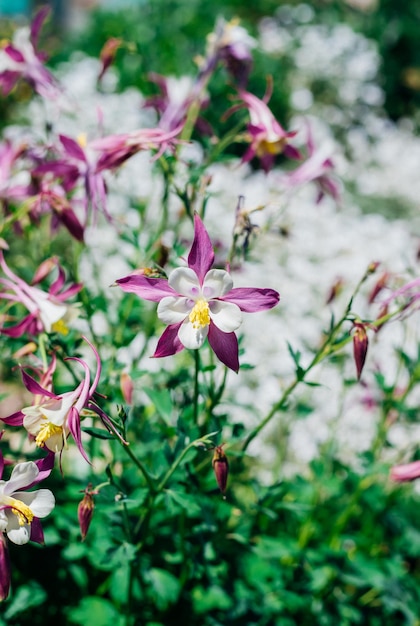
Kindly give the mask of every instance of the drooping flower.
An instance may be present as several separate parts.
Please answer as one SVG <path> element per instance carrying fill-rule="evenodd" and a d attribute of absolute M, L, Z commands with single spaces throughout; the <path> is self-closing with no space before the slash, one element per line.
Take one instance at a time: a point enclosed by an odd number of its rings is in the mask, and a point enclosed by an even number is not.
<path fill-rule="evenodd" d="M 39 520 L 47 516 L 55 506 L 55 497 L 49 489 L 40 489 L 36 491 L 22 491 L 22 489 L 28 488 L 45 478 L 45 472 L 42 472 L 35 462 L 30 461 L 16 464 L 8 481 L 0 480 L 0 532 L 5 532 L 10 541 L 21 546 L 31 540 L 39 543 L 43 543 L 43 532 Z"/>
<path fill-rule="evenodd" d="M 211 269 L 214 261 L 214 251 L 208 234 L 200 218 L 195 214 L 195 231 L 194 240 L 188 258 L 188 267 L 175 268 L 167 280 L 160 278 L 149 278 L 143 274 L 135 273 L 115 281 L 124 291 L 134 293 L 147 300 L 158 302 L 157 316 L 168 326 L 159 340 L 154 357 L 163 357 L 175 354 L 185 348 L 199 349 L 207 338 L 211 347 L 217 356 L 226 366 L 235 371 L 239 370 L 238 349 L 238 342 L 234 331 L 238 329 L 242 321 L 242 312 L 256 312 L 274 307 L 279 301 L 279 293 L 272 289 L 250 288 L 233 288 L 233 280 L 227 271 L 219 269 Z"/>
<path fill-rule="evenodd" d="M 35 396 L 33 404 L 3 419 L 4 422 L 13 425 L 23 425 L 39 447 L 44 447 L 55 453 L 61 453 L 70 434 L 74 439 L 83 457 L 88 461 L 81 439 L 80 417 L 83 409 L 88 409 L 100 415 L 102 421 L 106 417 L 102 410 L 97 406 L 93 398 L 101 373 L 101 364 L 98 352 L 90 342 L 85 338 L 95 355 L 97 366 L 92 384 L 90 370 L 88 365 L 83 359 L 76 357 L 69 357 L 65 360 L 77 361 L 84 369 L 85 377 L 74 390 L 65 392 L 60 395 L 55 394 L 51 384 L 43 386 L 22 369 L 22 376 L 25 387 Z M 49 380 L 51 381 L 52 371 L 49 371 Z"/>
<path fill-rule="evenodd" d="M 38 50 L 38 37 L 42 26 L 51 8 L 45 6 L 38 11 L 30 27 L 24 27 L 17 30 L 12 43 L 7 43 L 0 52 L 0 85 L 4 95 L 8 95 L 19 79 L 22 78 L 29 82 L 36 92 L 46 99 L 55 99 L 62 93 L 57 82 L 44 65 L 46 56 Z"/>
<path fill-rule="evenodd" d="M 83 286 L 76 283 L 65 288 L 65 273 L 55 258 L 51 264 L 50 271 L 54 268 L 58 267 L 58 276 L 46 292 L 35 285 L 30 285 L 11 271 L 4 258 L 2 251 L 0 249 L 0 266 L 7 278 L 0 278 L 0 285 L 3 289 L 0 293 L 0 298 L 8 301 L 12 304 L 20 303 L 30 312 L 21 321 L 12 326 L 5 326 L 3 322 L 0 328 L 0 333 L 15 337 L 21 337 L 25 332 L 34 335 L 44 332 L 50 333 L 54 331 L 64 333 L 68 331 L 67 326 L 78 314 L 77 306 L 64 303 L 66 300 L 76 294 Z M 41 280 L 38 278 L 35 283 Z"/>
<path fill-rule="evenodd" d="M 319 204 L 325 195 L 329 195 L 337 202 L 340 197 L 340 188 L 338 182 L 331 174 L 334 164 L 331 158 L 331 147 L 325 144 L 318 149 L 315 145 L 311 128 L 308 122 L 307 127 L 307 141 L 306 145 L 308 158 L 298 167 L 291 172 L 286 174 L 282 177 L 282 181 L 287 187 L 292 188 L 304 185 L 310 182 L 314 182 L 318 189 L 316 203 Z"/>
<path fill-rule="evenodd" d="M 243 90 L 239 90 L 239 96 L 242 101 L 239 105 L 232 107 L 231 112 L 244 106 L 247 107 L 250 117 L 250 122 L 247 127 L 247 132 L 249 137 L 250 145 L 242 158 L 243 163 L 248 162 L 255 157 L 259 158 L 263 169 L 266 173 L 273 167 L 276 156 L 282 154 L 289 158 L 301 160 L 301 153 L 288 141 L 297 134 L 297 131 L 286 131 L 277 120 L 267 105 L 270 93 L 261 99 L 249 92 Z"/>

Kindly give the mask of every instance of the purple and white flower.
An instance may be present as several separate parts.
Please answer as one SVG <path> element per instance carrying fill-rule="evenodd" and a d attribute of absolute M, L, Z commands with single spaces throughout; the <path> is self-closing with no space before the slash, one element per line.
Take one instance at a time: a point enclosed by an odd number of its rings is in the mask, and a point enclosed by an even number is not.
<path fill-rule="evenodd" d="M 134 293 L 142 298 L 159 303 L 157 311 L 158 317 L 168 326 L 159 340 L 154 357 L 170 356 L 186 348 L 199 349 L 207 339 L 216 356 L 228 367 L 237 372 L 239 368 L 237 337 L 234 332 L 240 327 L 242 320 L 242 312 L 256 312 L 274 307 L 279 301 L 279 293 L 272 289 L 248 288 L 233 288 L 233 280 L 227 271 L 220 269 L 212 269 L 214 258 L 214 251 L 208 234 L 200 218 L 195 214 L 195 236 L 188 258 L 188 267 L 176 268 L 169 276 L 168 280 L 161 278 L 149 278 L 143 274 L 135 273 L 115 281 L 124 291 Z"/>

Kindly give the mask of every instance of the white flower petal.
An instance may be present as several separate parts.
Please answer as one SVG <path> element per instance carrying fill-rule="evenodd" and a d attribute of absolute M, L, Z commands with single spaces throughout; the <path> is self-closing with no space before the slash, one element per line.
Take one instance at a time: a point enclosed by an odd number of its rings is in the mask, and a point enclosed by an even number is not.
<path fill-rule="evenodd" d="M 6 530 L 8 523 L 7 517 L 4 511 L 0 510 L 0 532 L 4 532 Z"/>
<path fill-rule="evenodd" d="M 223 296 L 231 290 L 233 286 L 233 281 L 229 273 L 224 270 L 218 269 L 208 271 L 204 279 L 202 291 L 204 296 L 207 300 Z"/>
<path fill-rule="evenodd" d="M 52 326 L 66 315 L 67 311 L 67 305 L 59 302 L 53 302 L 48 294 L 36 288 L 32 288 L 30 294 L 39 311 L 39 316 L 47 333 L 51 332 Z"/>
<path fill-rule="evenodd" d="M 179 294 L 186 297 L 195 299 L 201 296 L 201 287 L 197 274 L 190 268 L 176 268 L 169 276 L 168 281 L 169 285 Z"/>
<path fill-rule="evenodd" d="M 50 514 L 55 505 L 55 499 L 53 493 L 47 489 L 40 489 L 33 492 L 22 492 L 18 494 L 15 494 L 15 497 L 25 503 L 31 510 L 35 517 L 42 518 Z"/>
<path fill-rule="evenodd" d="M 188 301 L 188 299 L 184 297 L 180 298 L 169 296 L 164 298 L 158 303 L 157 314 L 160 320 L 166 324 L 176 324 L 182 322 L 189 314 L 194 305 L 194 301 Z"/>
<path fill-rule="evenodd" d="M 10 478 L 4 487 L 3 494 L 9 495 L 16 491 L 29 485 L 39 476 L 39 470 L 36 464 L 31 461 L 22 463 L 18 463 L 13 470 Z"/>
<path fill-rule="evenodd" d="M 192 349 L 196 349 L 200 348 L 203 344 L 207 336 L 208 332 L 208 325 L 197 329 L 193 327 L 190 321 L 187 319 L 181 326 L 178 332 L 178 336 L 181 342 L 185 348 Z"/>
<path fill-rule="evenodd" d="M 6 532 L 9 540 L 18 545 L 23 545 L 29 542 L 30 536 L 30 524 L 25 524 L 21 526 L 16 515 L 9 511 L 7 513 L 8 523 Z"/>
<path fill-rule="evenodd" d="M 210 312 L 210 316 L 215 325 L 222 331 L 227 333 L 235 331 L 242 324 L 242 315 L 241 311 L 237 305 L 233 303 L 226 302 L 215 300 L 209 301 Z"/>
<path fill-rule="evenodd" d="M 79 387 L 77 389 L 71 392 L 67 392 L 63 394 L 60 400 L 52 400 L 45 403 L 42 408 L 42 415 L 50 422 L 61 427 L 65 424 L 68 413 L 71 407 L 76 401 L 79 394 Z"/>
<path fill-rule="evenodd" d="M 41 422 L 43 421 L 43 417 L 41 411 L 41 406 L 34 406 L 22 409 L 22 413 L 24 414 L 23 425 L 26 430 L 31 434 L 35 436 L 38 434 L 40 427 Z"/>

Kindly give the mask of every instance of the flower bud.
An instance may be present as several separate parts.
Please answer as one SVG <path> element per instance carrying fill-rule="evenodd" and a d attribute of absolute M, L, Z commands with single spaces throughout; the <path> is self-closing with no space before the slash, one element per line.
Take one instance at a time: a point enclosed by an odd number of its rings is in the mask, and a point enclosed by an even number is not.
<path fill-rule="evenodd" d="M 84 540 L 87 534 L 90 525 L 94 510 L 94 501 L 93 497 L 97 492 L 92 490 L 90 485 L 85 489 L 84 494 L 85 494 L 82 500 L 78 506 L 78 519 L 81 533 L 82 541 Z"/>
<path fill-rule="evenodd" d="M 120 386 L 123 398 L 124 398 L 124 402 L 128 405 L 132 405 L 133 389 L 133 382 L 130 376 L 127 372 L 122 372 L 120 379 Z"/>
<path fill-rule="evenodd" d="M 420 477 L 420 461 L 415 461 L 407 464 L 398 465 L 391 468 L 391 479 L 397 482 L 405 482 L 414 480 Z"/>
<path fill-rule="evenodd" d="M 7 544 L 6 539 L 3 533 L 0 533 L 0 602 L 4 600 L 8 597 L 10 588 L 11 577 L 10 566 L 10 562 Z"/>
<path fill-rule="evenodd" d="M 366 330 L 365 325 L 361 323 L 355 323 L 354 326 L 355 330 L 353 336 L 353 348 L 354 356 L 356 367 L 358 380 L 360 379 L 362 371 L 366 358 L 368 346 L 368 338 Z"/>
<path fill-rule="evenodd" d="M 223 494 L 226 490 L 228 476 L 229 466 L 227 458 L 223 450 L 223 444 L 220 446 L 216 446 L 215 449 L 212 461 L 212 464 L 218 486 Z"/>

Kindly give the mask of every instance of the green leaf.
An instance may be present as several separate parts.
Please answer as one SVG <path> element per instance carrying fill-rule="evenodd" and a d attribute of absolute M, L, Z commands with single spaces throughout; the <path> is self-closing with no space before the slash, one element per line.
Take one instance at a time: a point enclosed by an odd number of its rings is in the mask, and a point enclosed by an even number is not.
<path fill-rule="evenodd" d="M 145 388 L 144 391 L 155 406 L 156 410 L 159 414 L 164 420 L 167 425 L 171 425 L 172 420 L 173 406 L 172 400 L 170 392 L 166 389 L 162 389 L 158 390 Z"/>
<path fill-rule="evenodd" d="M 85 626 L 85 624 L 90 624 L 94 622 L 95 626 L 122 626 L 124 619 L 109 601 L 105 599 L 96 597 L 89 596 L 84 598 L 83 598 L 79 605 L 69 611 L 68 615 L 70 622 L 81 626 Z"/>
<path fill-rule="evenodd" d="M 180 592 L 180 583 L 177 578 L 170 573 L 160 568 L 152 568 L 147 575 L 147 579 L 153 590 L 153 598 L 159 610 L 165 610 L 168 606 L 176 601 Z"/>
<path fill-rule="evenodd" d="M 202 586 L 194 588 L 192 596 L 194 608 L 197 613 L 202 614 L 212 610 L 227 610 L 231 608 L 233 604 L 233 600 L 221 587 L 213 586 L 204 589 Z"/>
<path fill-rule="evenodd" d="M 182 492 L 170 490 L 166 490 L 166 495 L 177 505 L 176 508 L 180 508 L 186 511 L 188 517 L 192 517 L 201 514 L 201 507 L 197 503 L 195 497 Z"/>
<path fill-rule="evenodd" d="M 43 588 L 37 583 L 32 581 L 28 584 L 17 588 L 16 593 L 13 594 L 12 598 L 7 610 L 4 614 L 5 619 L 8 620 L 13 618 L 29 609 L 40 606 L 42 604 L 47 600 L 47 594 Z"/>

